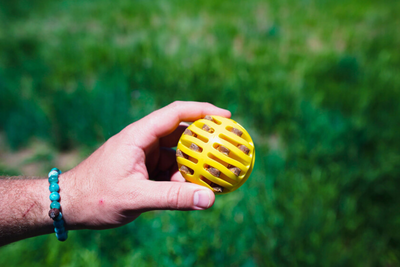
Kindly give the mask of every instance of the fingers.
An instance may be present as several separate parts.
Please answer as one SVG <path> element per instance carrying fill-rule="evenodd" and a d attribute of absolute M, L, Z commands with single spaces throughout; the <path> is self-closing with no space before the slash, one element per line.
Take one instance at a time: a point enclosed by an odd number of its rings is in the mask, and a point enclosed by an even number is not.
<path fill-rule="evenodd" d="M 141 195 L 135 202 L 134 204 L 143 210 L 201 210 L 206 209 L 212 206 L 215 200 L 215 196 L 212 191 L 205 187 L 204 187 L 190 183 L 170 182 L 143 181 L 139 185 L 146 187 L 140 189 Z"/>
<path fill-rule="evenodd" d="M 181 121 L 194 121 L 203 117 L 206 115 L 217 115 L 225 117 L 230 117 L 231 115 L 230 111 L 219 108 L 209 103 L 191 102 L 183 102 L 177 101 L 169 105 L 152 113 L 135 123 L 134 127 L 141 130 L 142 134 L 141 138 L 136 139 L 134 143 L 144 149 L 145 149 L 159 139 L 172 133 L 178 126 Z"/>

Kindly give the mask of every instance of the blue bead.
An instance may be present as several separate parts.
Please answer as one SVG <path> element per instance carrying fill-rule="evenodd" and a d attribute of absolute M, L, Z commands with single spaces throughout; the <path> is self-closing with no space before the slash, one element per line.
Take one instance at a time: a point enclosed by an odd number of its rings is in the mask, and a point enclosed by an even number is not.
<path fill-rule="evenodd" d="M 54 228 L 55 233 L 61 233 L 66 231 L 65 227 L 62 227 L 58 228 Z"/>
<path fill-rule="evenodd" d="M 53 175 L 48 178 L 49 183 L 58 183 L 58 176 L 57 175 Z"/>
<path fill-rule="evenodd" d="M 59 173 L 55 170 L 53 170 L 49 172 L 48 177 L 55 176 L 59 176 Z"/>
<path fill-rule="evenodd" d="M 59 220 L 61 221 L 53 221 L 53 226 L 57 228 L 60 228 L 64 226 L 64 220 Z"/>
<path fill-rule="evenodd" d="M 53 201 L 50 206 L 50 209 L 57 208 L 55 209 L 60 209 L 60 203 L 57 201 Z"/>
<path fill-rule="evenodd" d="M 65 241 L 68 237 L 68 232 L 66 231 L 61 233 L 56 233 L 56 236 L 59 241 Z"/>
<path fill-rule="evenodd" d="M 51 201 L 58 201 L 60 200 L 60 196 L 58 192 L 53 192 L 49 195 L 51 196 L 49 197 Z"/>
<path fill-rule="evenodd" d="M 57 171 L 59 175 L 60 173 L 61 175 L 61 171 L 57 168 L 52 168 L 51 171 Z"/>
<path fill-rule="evenodd" d="M 58 216 L 59 217 L 54 218 L 55 221 L 60 221 L 62 218 L 62 213 L 60 212 Z"/>
<path fill-rule="evenodd" d="M 58 192 L 59 190 L 59 185 L 57 183 L 53 182 L 51 182 L 49 188 L 50 192 Z"/>

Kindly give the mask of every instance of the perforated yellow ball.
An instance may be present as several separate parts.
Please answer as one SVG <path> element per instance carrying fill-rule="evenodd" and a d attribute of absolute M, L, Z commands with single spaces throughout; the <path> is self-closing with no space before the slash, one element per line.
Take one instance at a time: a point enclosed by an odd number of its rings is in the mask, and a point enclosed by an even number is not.
<path fill-rule="evenodd" d="M 187 128 L 180 138 L 177 148 L 177 161 L 180 172 L 186 180 L 209 188 L 217 194 L 225 194 L 236 190 L 247 180 L 252 171 L 255 159 L 255 149 L 253 141 L 247 131 L 239 124 L 233 120 L 218 116 L 207 116 L 203 119 L 197 120 Z"/>

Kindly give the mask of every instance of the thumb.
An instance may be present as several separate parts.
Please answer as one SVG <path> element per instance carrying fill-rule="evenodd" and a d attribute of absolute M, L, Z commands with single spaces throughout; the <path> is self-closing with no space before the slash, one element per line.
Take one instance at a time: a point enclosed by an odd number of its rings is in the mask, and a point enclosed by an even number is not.
<path fill-rule="evenodd" d="M 206 209 L 212 206 L 215 200 L 215 195 L 211 190 L 205 187 L 191 183 L 179 182 L 163 182 L 147 181 L 144 184 L 145 188 L 141 191 L 144 198 L 142 202 L 143 208 L 147 210 L 201 210 Z"/>

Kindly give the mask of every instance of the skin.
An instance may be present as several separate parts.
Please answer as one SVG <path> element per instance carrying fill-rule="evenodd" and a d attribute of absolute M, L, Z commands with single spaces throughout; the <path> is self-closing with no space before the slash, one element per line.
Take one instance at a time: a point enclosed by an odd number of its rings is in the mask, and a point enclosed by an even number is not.
<path fill-rule="evenodd" d="M 213 192 L 207 188 L 186 182 L 178 170 L 176 161 L 175 152 L 171 147 L 176 147 L 180 137 L 187 125 L 181 124 L 182 121 L 194 121 L 209 114 L 230 117 L 230 112 L 207 103 L 191 102 L 182 102 L 178 101 L 154 112 L 136 122 L 129 125 L 120 132 L 108 140 L 90 156 L 73 169 L 60 175 L 59 180 L 61 200 L 61 207 L 67 230 L 90 229 L 106 229 L 122 226 L 134 220 L 143 212 L 154 210 L 202 210 L 211 207 L 216 199 Z M 47 178 L 27 179 L 33 177 L 0 177 L 0 246 L 31 237 L 54 232 L 51 220 L 48 215 L 50 202 Z"/>

